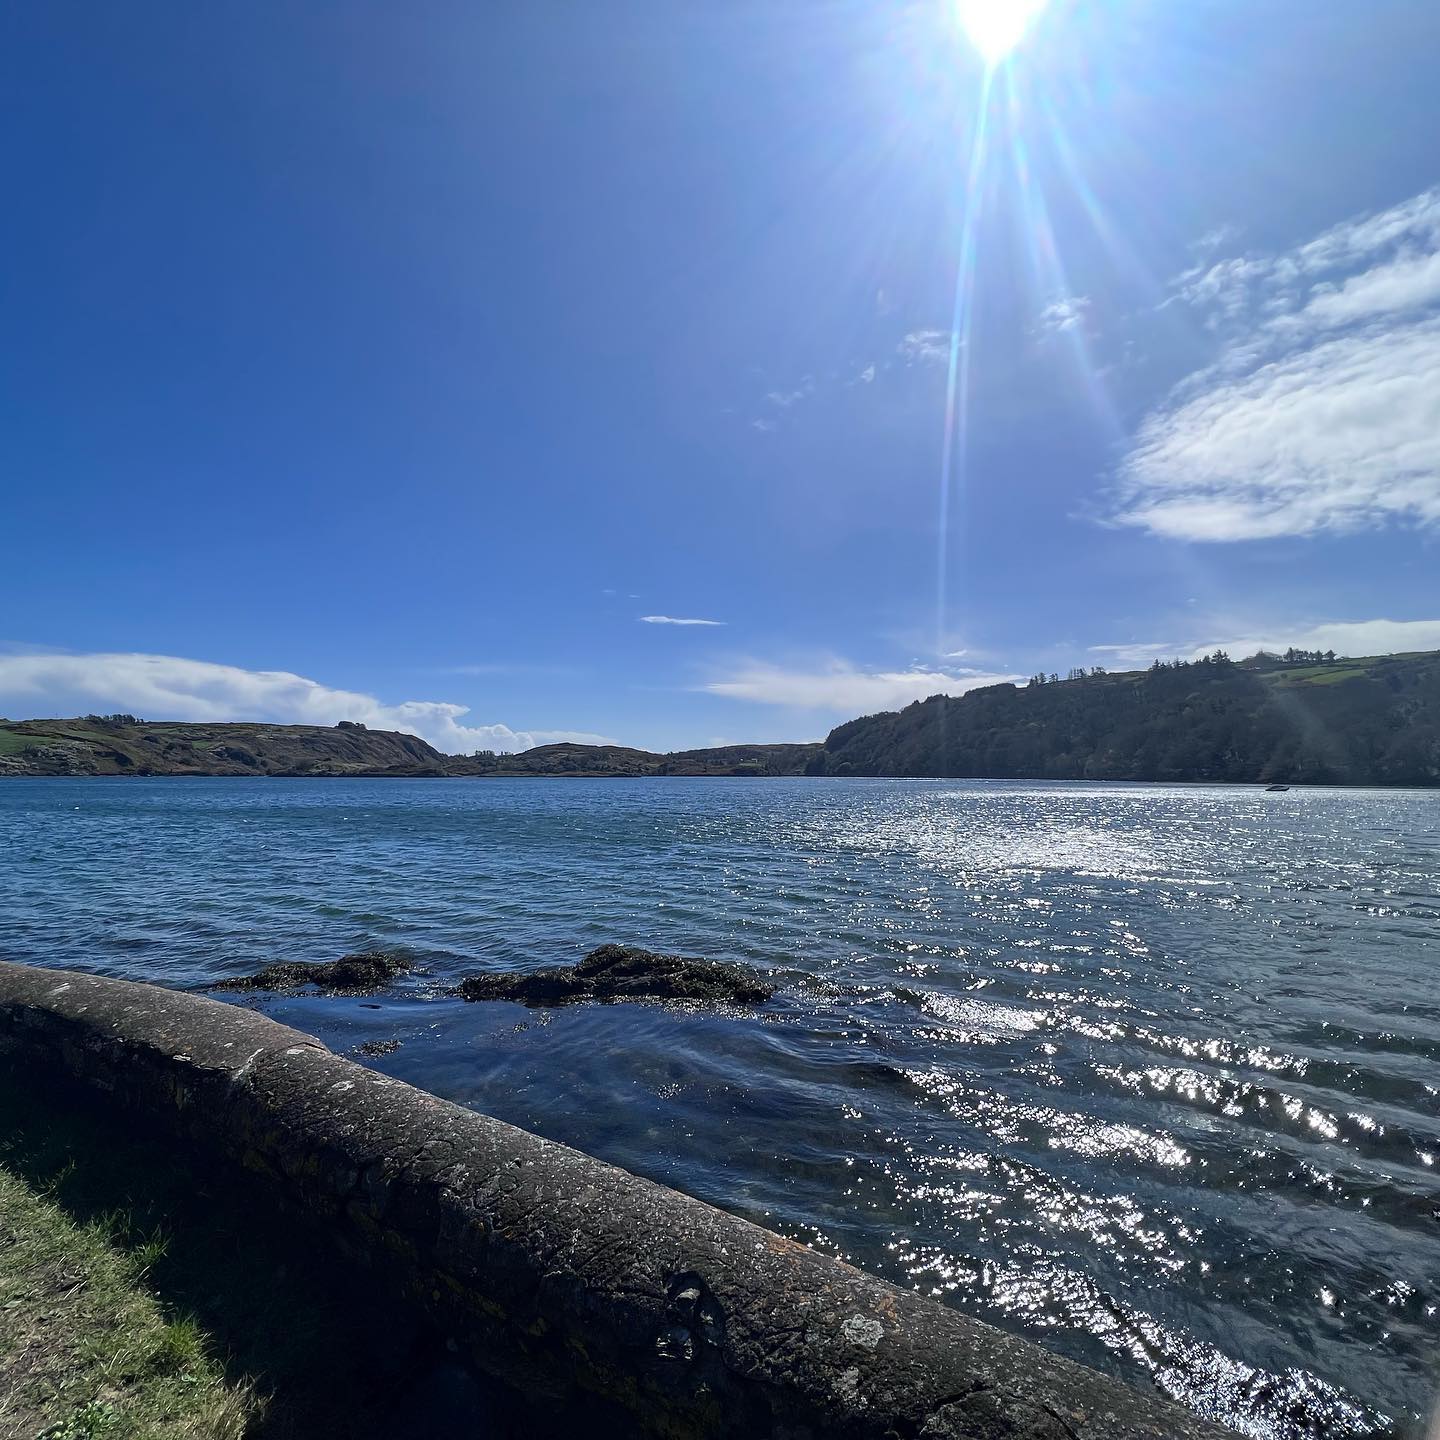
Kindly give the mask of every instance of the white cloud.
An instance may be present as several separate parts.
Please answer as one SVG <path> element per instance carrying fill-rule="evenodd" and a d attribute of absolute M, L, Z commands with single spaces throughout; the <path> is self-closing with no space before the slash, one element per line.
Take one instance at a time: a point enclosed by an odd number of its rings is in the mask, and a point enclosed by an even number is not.
<path fill-rule="evenodd" d="M 896 671 L 866 671 L 838 659 L 818 669 L 792 669 L 751 661 L 701 687 L 708 693 L 762 704 L 834 711 L 849 716 L 901 708 L 913 701 L 937 694 L 957 695 L 978 687 L 1023 678 L 1006 674 L 958 674 L 916 666 Z"/>
<path fill-rule="evenodd" d="M 1253 654 L 1258 650 L 1283 651 L 1290 647 L 1323 651 L 1332 650 L 1343 656 L 1371 656 L 1425 650 L 1440 649 L 1440 619 L 1401 621 L 1381 618 L 1363 621 L 1322 623 L 1291 629 L 1280 626 L 1252 627 L 1248 633 L 1217 641 L 1194 649 L 1190 654 L 1204 654 L 1221 647 L 1235 658 Z"/>
<path fill-rule="evenodd" d="M 877 373 L 875 364 L 871 363 L 864 369 L 859 374 L 857 378 L 859 382 L 867 385 L 873 382 Z"/>
<path fill-rule="evenodd" d="M 1190 248 L 1197 254 L 1212 254 L 1239 237 L 1241 232 L 1239 227 L 1228 222 L 1218 225 L 1200 237 Z"/>
<path fill-rule="evenodd" d="M 799 387 L 788 391 L 772 390 L 767 393 L 765 398 L 773 405 L 782 409 L 787 409 L 803 400 L 814 391 L 815 385 L 812 377 L 806 376 Z"/>
<path fill-rule="evenodd" d="M 1143 422 L 1118 477 L 1114 519 L 1167 537 L 1198 541 L 1226 541 L 1346 531 L 1397 523 L 1428 525 L 1440 522 L 1440 191 L 1431 191 L 1379 215 L 1350 221 L 1287 253 L 1225 260 L 1179 277 L 1177 294 L 1228 338 L 1218 363 L 1192 377 Z"/>
<path fill-rule="evenodd" d="M 552 731 L 516 731 L 503 724 L 475 725 L 460 723 L 471 711 L 464 705 L 434 701 L 407 701 L 388 706 L 369 694 L 335 689 L 287 671 L 259 671 L 172 656 L 128 653 L 0 655 L 0 710 L 13 716 L 124 711 L 156 720 L 249 721 L 330 726 L 345 718 L 379 729 L 399 730 L 419 736 L 446 754 L 463 753 L 480 748 L 513 751 L 562 740 L 584 743 L 614 743 L 598 735 Z"/>
<path fill-rule="evenodd" d="M 723 626 L 726 622 L 711 619 L 675 617 L 663 615 L 645 615 L 638 618 L 641 623 L 676 626 Z"/>
<path fill-rule="evenodd" d="M 1440 300 L 1440 249 L 1427 255 L 1407 255 L 1347 279 L 1340 285 L 1317 286 L 1303 309 L 1295 319 L 1297 325 L 1330 328 L 1381 315 L 1426 307 Z"/>
<path fill-rule="evenodd" d="M 1350 530 L 1403 519 L 1426 524 L 1440 521 L 1440 318 L 1383 333 L 1366 333 L 1327 341 L 1234 378 L 1217 378 L 1192 398 L 1151 416 L 1142 426 L 1121 474 L 1122 504 L 1116 519 L 1176 539 L 1223 541 Z"/>
<path fill-rule="evenodd" d="M 1431 189 L 1374 215 L 1353 218 L 1334 227 L 1293 253 L 1293 263 L 1305 274 L 1322 273 L 1399 245 L 1417 243 L 1432 247 L 1440 240 L 1440 189 Z"/>
<path fill-rule="evenodd" d="M 909 332 L 897 343 L 896 352 L 906 364 L 949 364 L 953 333 L 947 330 L 927 329 Z"/>
<path fill-rule="evenodd" d="M 1156 659 L 1197 658 L 1221 649 L 1237 660 L 1261 651 L 1282 652 L 1291 647 L 1307 650 L 1334 651 L 1337 655 L 1356 657 L 1440 649 L 1440 619 L 1399 621 L 1381 618 L 1359 621 L 1240 626 L 1211 625 L 1208 638 L 1203 641 L 1132 642 L 1088 647 L 1088 653 L 1123 668 L 1143 668 Z"/>
<path fill-rule="evenodd" d="M 1085 296 L 1063 296 L 1051 302 L 1042 309 L 1037 320 L 1038 328 L 1045 333 L 1062 333 L 1078 329 L 1084 322 L 1092 302 Z"/>
<path fill-rule="evenodd" d="M 1123 669 L 1147 667 L 1155 658 L 1173 658 L 1194 647 L 1167 642 L 1135 642 L 1119 644 L 1089 646 L 1087 652 L 1108 664 L 1113 664 Z"/>
<path fill-rule="evenodd" d="M 1232 257 L 1188 271 L 1176 280 L 1176 296 L 1197 308 L 1234 317 L 1293 313 L 1360 272 L 1363 266 L 1377 266 L 1378 270 L 1403 269 L 1440 249 L 1440 188 L 1423 193 L 1378 214 L 1345 221 L 1303 245 L 1286 252 Z"/>

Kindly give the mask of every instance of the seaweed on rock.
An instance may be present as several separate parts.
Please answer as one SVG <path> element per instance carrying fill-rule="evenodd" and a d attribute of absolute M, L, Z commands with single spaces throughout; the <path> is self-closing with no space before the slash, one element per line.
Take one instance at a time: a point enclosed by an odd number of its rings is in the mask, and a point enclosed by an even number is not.
<path fill-rule="evenodd" d="M 468 1001 L 507 1000 L 531 1006 L 555 1006 L 580 1002 L 607 1002 L 648 999 L 751 1005 L 767 1001 L 776 988 L 749 967 L 695 957 L 660 954 L 636 947 L 608 944 L 593 950 L 575 966 L 549 967 L 527 973 L 492 973 L 467 977 L 455 991 Z"/>
<path fill-rule="evenodd" d="M 233 991 L 298 989 L 309 984 L 335 994 L 365 994 L 383 987 L 398 975 L 411 969 L 411 962 L 405 957 L 381 951 L 369 951 L 344 956 L 333 962 L 282 962 L 266 967 L 252 975 L 226 979 L 215 983 L 212 989 Z"/>

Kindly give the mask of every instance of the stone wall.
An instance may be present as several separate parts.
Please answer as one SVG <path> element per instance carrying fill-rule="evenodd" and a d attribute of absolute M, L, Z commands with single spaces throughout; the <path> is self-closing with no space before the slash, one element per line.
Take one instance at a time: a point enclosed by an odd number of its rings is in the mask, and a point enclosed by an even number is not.
<path fill-rule="evenodd" d="M 324 1221 L 351 1262 L 372 1265 L 444 1330 L 476 1365 L 537 1393 L 588 1392 L 634 1415 L 635 1433 L 680 1437 L 786 1437 L 790 1440 L 943 1440 L 1101 1440 L 1214 1440 L 1223 1433 L 1189 1413 L 688 1197 L 376 1073 L 257 1013 L 199 996 L 70 972 L 0 964 L 0 1049 L 31 1074 L 51 1072 L 221 1165 L 243 1166 L 273 1187 L 278 1210 L 301 1208 Z"/>

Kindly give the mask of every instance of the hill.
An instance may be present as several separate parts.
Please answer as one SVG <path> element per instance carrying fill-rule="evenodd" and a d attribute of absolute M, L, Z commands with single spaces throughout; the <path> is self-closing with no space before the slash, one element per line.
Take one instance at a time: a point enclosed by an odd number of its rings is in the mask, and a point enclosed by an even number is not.
<path fill-rule="evenodd" d="M 1202 781 L 1430 786 L 1440 784 L 1440 652 L 1352 659 L 1289 652 L 1288 658 L 1262 655 L 1237 663 L 1218 653 L 1201 661 L 1115 674 L 1073 672 L 1068 680 L 1036 678 L 1026 685 L 999 684 L 958 697 L 936 696 L 898 711 L 857 719 L 835 729 L 824 742 L 823 773 L 830 775 L 932 776 L 1096 780 Z"/>
<path fill-rule="evenodd" d="M 551 744 L 514 754 L 444 755 L 415 736 L 343 722 L 335 727 L 140 721 L 130 715 L 0 723 L 0 775 L 535 776 L 883 776 L 1440 786 L 1440 652 L 1352 659 L 1293 652 L 1234 662 L 1221 653 L 1193 663 L 1158 664 L 1140 673 L 1073 672 L 1068 679 L 1038 676 L 1025 686 L 999 684 L 956 697 L 935 696 L 902 709 L 841 724 L 820 744 L 736 745 L 659 754 L 619 745 Z"/>
<path fill-rule="evenodd" d="M 812 773 L 821 756 L 820 744 L 742 744 L 659 754 L 626 747 L 563 743 L 546 745 L 515 754 L 454 757 L 447 762 L 448 773 L 487 775 L 665 776 L 782 776 Z"/>
<path fill-rule="evenodd" d="M 798 775 L 820 755 L 820 745 L 739 745 L 662 755 L 618 746 L 546 745 L 513 755 L 446 756 L 412 734 L 374 730 L 347 721 L 333 727 L 242 723 L 146 722 L 127 715 L 0 723 L 0 775 L 272 776 L 351 777 L 517 776 Z"/>
<path fill-rule="evenodd" d="M 416 776 L 445 774 L 446 757 L 415 736 L 398 732 L 374 731 L 348 723 L 333 727 L 247 723 L 143 722 L 130 716 L 88 717 L 77 719 L 0 722 L 0 774 L 43 775 L 342 776 L 379 775 Z"/>

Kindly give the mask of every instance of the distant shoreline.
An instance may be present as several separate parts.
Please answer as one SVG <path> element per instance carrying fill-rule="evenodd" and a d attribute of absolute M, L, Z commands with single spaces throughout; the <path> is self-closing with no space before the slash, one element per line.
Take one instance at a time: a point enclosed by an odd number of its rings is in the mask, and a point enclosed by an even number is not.
<path fill-rule="evenodd" d="M 343 720 L 332 726 L 231 722 L 146 721 L 128 714 L 0 722 L 0 776 L 159 776 L 309 778 L 778 778 L 795 776 L 840 778 L 1005 779 L 1089 783 L 1314 785 L 1428 789 L 1440 787 L 1440 651 L 1356 659 L 1294 651 L 1235 662 L 1221 651 L 1190 663 L 1157 663 L 1146 671 L 1073 670 L 1068 677 L 1036 675 L 1023 687 L 1006 681 L 953 696 L 941 695 L 839 725 L 821 742 L 730 745 L 660 753 L 614 744 L 553 743 L 513 753 L 444 754 L 417 736 Z"/>
<path fill-rule="evenodd" d="M 1267 792 L 1271 785 L 1264 781 L 1169 778 L 1098 777 L 1083 779 L 1034 776 L 850 775 L 745 775 L 672 772 L 660 774 L 501 772 L 482 774 L 457 774 L 407 775 L 354 773 L 250 774 L 213 773 L 68 775 L 19 775 L 0 772 L 0 778 L 20 781 L 81 780 L 102 782 L 227 780 L 242 781 L 334 781 L 357 780 L 419 781 L 470 781 L 517 780 L 530 782 L 707 780 L 712 781 L 796 780 L 811 783 L 863 781 L 926 784 L 1028 784 L 1073 787 L 1127 786 L 1142 787 L 1186 787 Z M 1287 783 L 1287 790 L 1299 793 L 1372 790 L 1385 792 L 1430 794 L 1440 791 L 1440 782 L 1429 785 L 1326 781 Z"/>

